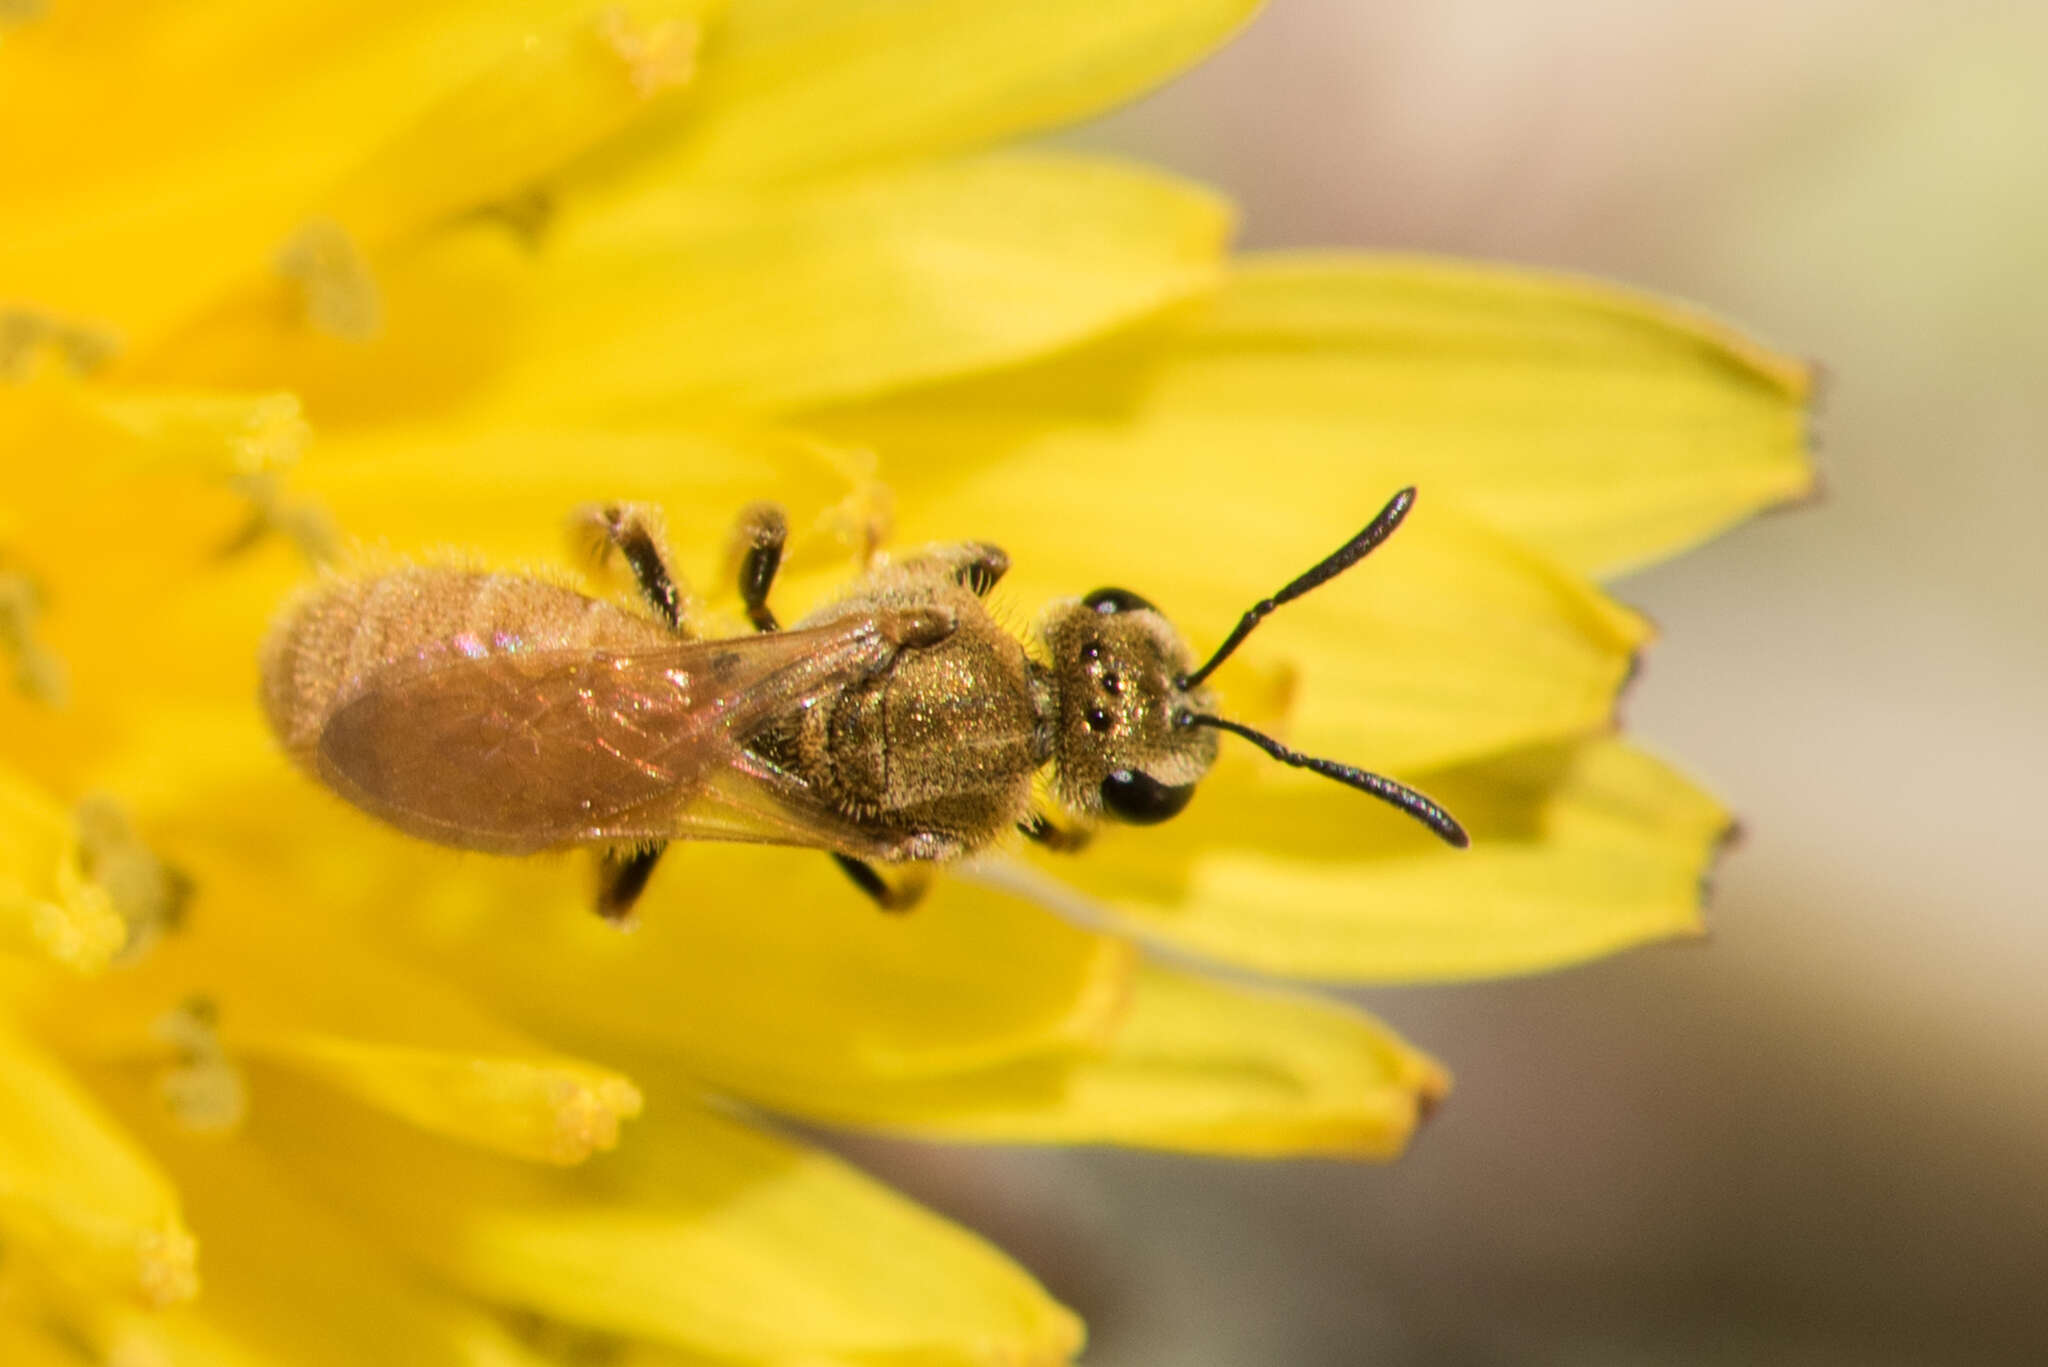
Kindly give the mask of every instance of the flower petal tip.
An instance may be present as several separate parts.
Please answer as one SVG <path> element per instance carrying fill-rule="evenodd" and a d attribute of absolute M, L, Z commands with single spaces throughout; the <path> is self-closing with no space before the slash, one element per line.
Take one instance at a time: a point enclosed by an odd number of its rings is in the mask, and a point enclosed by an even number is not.
<path fill-rule="evenodd" d="M 1809 423 L 1804 442 L 1803 480 L 1793 485 L 1774 500 L 1760 507 L 1761 514 L 1781 514 L 1805 511 L 1826 502 L 1831 495 L 1832 485 L 1826 470 L 1820 463 L 1823 444 L 1818 428 Z"/>
<path fill-rule="evenodd" d="M 249 403 L 246 414 L 239 428 L 230 435 L 229 447 L 240 473 L 252 474 L 272 471 L 296 463 L 310 436 L 310 428 L 297 395 L 287 393 L 265 395 Z"/>
<path fill-rule="evenodd" d="M 137 1291 L 146 1305 L 156 1309 L 192 1300 L 198 1295 L 197 1244 L 191 1233 L 174 1228 L 147 1232 L 139 1240 L 137 1246 Z"/>
<path fill-rule="evenodd" d="M 1798 434 L 1799 449 L 1804 458 L 1799 464 L 1803 480 L 1795 483 L 1777 499 L 1763 506 L 1763 511 L 1772 512 L 1803 509 L 1823 499 L 1827 493 L 1825 473 L 1819 465 L 1819 457 L 1825 446 L 1822 418 L 1831 400 L 1835 382 L 1832 372 L 1819 361 L 1808 359 L 1787 363 L 1800 369 L 1800 379 L 1787 387 L 1787 392 L 1801 410 Z"/>
<path fill-rule="evenodd" d="M 1739 847 L 1747 838 L 1746 830 L 1738 820 L 1731 818 L 1708 846 L 1698 876 L 1697 903 L 1703 918 L 1698 926 L 1699 938 L 1707 938 L 1709 932 L 1703 921 L 1704 911 L 1712 905 L 1716 890 L 1716 880 L 1723 859 Z"/>
<path fill-rule="evenodd" d="M 1411 1135 L 1433 1119 L 1449 1096 L 1451 1089 L 1451 1080 L 1448 1074 L 1438 1070 L 1432 1070 L 1417 1088 L 1415 1106 L 1414 1128 Z"/>
<path fill-rule="evenodd" d="M 357 239 L 340 223 L 327 217 L 305 221 L 278 251 L 274 262 L 277 274 L 297 290 L 305 323 L 316 331 L 348 342 L 366 343 L 377 339 L 384 327 L 383 300 L 367 256 Z"/>
<path fill-rule="evenodd" d="M 685 20 L 670 19 L 647 23 L 636 23 L 620 9 L 606 9 L 598 18 L 598 34 L 625 66 L 635 93 L 643 99 L 687 83 L 695 74 L 700 37 L 698 26 Z"/>
<path fill-rule="evenodd" d="M 1788 389 L 1794 396 L 1800 399 L 1813 411 L 1819 411 L 1831 398 L 1836 382 L 1832 369 L 1818 358 L 1804 357 L 1788 363 L 1799 371 L 1799 379 Z"/>
<path fill-rule="evenodd" d="M 1044 1308 L 1043 1319 L 1032 1334 L 1029 1342 L 992 1344 L 984 1357 L 985 1361 L 1007 1367 L 1066 1367 L 1080 1357 L 1087 1343 L 1087 1329 L 1084 1321 L 1063 1306 L 1049 1302 Z"/>
<path fill-rule="evenodd" d="M 638 1088 L 624 1078 L 608 1077 L 589 1083 L 564 1079 L 556 1084 L 551 1100 L 555 1114 L 555 1130 L 546 1155 L 548 1161 L 565 1166 L 577 1165 L 596 1153 L 611 1150 L 617 1143 L 621 1121 L 640 1115 L 644 1099 Z"/>
<path fill-rule="evenodd" d="M 1626 712 L 1638 681 L 1644 672 L 1646 653 L 1645 649 L 1639 648 L 1629 653 L 1622 673 L 1614 691 L 1608 721 L 1609 734 L 1619 734 L 1626 729 Z"/>

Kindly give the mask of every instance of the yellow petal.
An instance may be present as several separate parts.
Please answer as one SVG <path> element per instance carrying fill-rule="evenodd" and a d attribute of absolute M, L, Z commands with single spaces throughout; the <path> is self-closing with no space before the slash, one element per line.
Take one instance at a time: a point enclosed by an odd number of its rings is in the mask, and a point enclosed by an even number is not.
<path fill-rule="evenodd" d="M 352 172 L 324 207 L 324 214 L 360 242 L 375 244 L 467 208 L 506 200 L 538 186 L 546 175 L 660 105 L 692 76 L 698 41 L 696 18 L 707 6 L 699 0 L 594 8 L 532 33 L 482 73 L 447 94 Z"/>
<path fill-rule="evenodd" d="M 668 115 L 629 141 L 632 174 L 649 181 L 737 182 L 778 180 L 861 164 L 929 157 L 1080 119 L 1155 84 L 1197 59 L 1250 17 L 1257 0 L 1048 0 L 1021 6 L 954 0 L 812 4 L 775 0 L 737 0 L 726 15 L 691 110 Z"/>
<path fill-rule="evenodd" d="M 204 1299 L 157 1322 L 109 1323 L 99 1335 L 117 1344 L 124 1338 L 169 1353 L 170 1360 L 238 1367 L 251 1362 L 288 1362 L 316 1367 L 357 1367 L 361 1364 L 450 1364 L 459 1367 L 540 1367 L 542 1359 L 526 1351 L 482 1308 L 424 1281 L 365 1236 L 345 1215 L 315 1198 L 269 1151 L 245 1138 L 187 1134 L 134 1081 L 132 1073 L 103 1078 L 108 1098 L 163 1159 L 189 1202 L 192 1219 L 207 1244 L 208 1283 Z M 426 1175 L 386 1172 L 395 1200 L 421 1189 Z"/>
<path fill-rule="evenodd" d="M 143 392 L 115 392 L 100 400 L 99 411 L 112 426 L 134 440 L 138 461 L 146 459 L 149 466 L 221 477 L 265 473 L 295 461 L 308 434 L 296 397 L 286 394 L 249 396 L 208 394 L 168 395 Z"/>
<path fill-rule="evenodd" d="M 62 5 L 0 44 L 0 89 L 6 126 L 27 132 L 0 142 L 0 185 L 7 186 L 7 208 L 0 216 L 0 295 L 64 313 L 104 319 L 138 342 L 238 279 L 266 269 L 274 251 L 351 169 L 519 46 L 527 35 L 592 7 L 589 0 L 452 0 L 448 3 L 312 6 L 276 0 L 250 4 L 216 1 L 132 10 L 116 21 L 102 11 Z"/>
<path fill-rule="evenodd" d="M 295 461 L 309 433 L 297 399 L 289 394 L 121 389 L 52 378 L 36 383 L 0 387 L 0 448 L 20 456 L 8 469 L 6 563 L 42 581 L 51 626 L 122 623 L 137 615 L 139 586 L 162 590 L 167 573 L 182 579 L 213 569 L 253 515 L 252 489 Z"/>
<path fill-rule="evenodd" d="M 102 1344 L 105 1362 L 153 1367 L 161 1363 L 185 1367 L 265 1367 L 274 1360 L 241 1345 L 212 1322 L 205 1311 L 183 1306 L 168 1310 L 108 1315 L 101 1332 L 90 1341 Z"/>
<path fill-rule="evenodd" d="M 1216 676 L 1223 712 L 1244 714 L 1258 676 L 1284 670 L 1295 682 L 1286 738 L 1311 752 L 1400 775 L 1609 725 L 1615 696 L 1648 632 L 1647 624 L 1585 584 L 1424 490 L 1408 520 L 1371 558 L 1334 582 L 1281 609 Z M 1073 595 L 1104 584 L 1129 586 L 1160 605 L 1201 655 L 1218 643 L 1243 611 L 1340 546 L 1373 516 L 1394 488 L 1355 504 L 1339 503 L 1321 489 L 1274 478 L 1255 460 L 1190 467 L 1163 450 L 1115 456 L 1075 448 L 983 461 L 944 476 L 929 467 L 902 478 L 900 507 L 905 541 L 987 539 L 1007 548 L 1014 566 L 998 592 L 1017 619 L 1056 595 Z"/>
<path fill-rule="evenodd" d="M 261 847 L 225 837 L 217 849 L 180 829 L 191 814 L 181 811 L 167 822 L 149 814 L 192 878 L 198 910 L 191 923 L 152 950 L 149 974 L 122 975 L 83 991 L 53 992 L 42 1016 L 45 1029 L 95 1057 L 185 1068 L 259 1058 L 289 1067 L 436 1133 L 532 1160 L 571 1164 L 615 1143 L 620 1121 L 639 1112 L 640 1094 L 630 1081 L 613 1071 L 542 1048 L 466 1000 L 435 977 L 406 968 L 351 938 L 345 914 L 330 920 L 309 913 L 305 892 L 279 896 L 290 884 L 266 882 L 249 867 L 261 860 Z M 188 1029 L 167 1036 L 164 1022 L 205 1002 L 204 1060 L 179 1056 L 194 1049 Z M 194 1116 L 193 1122 L 233 1124 L 239 1116 Z"/>
<path fill-rule="evenodd" d="M 8 470 L 0 571 L 32 582 L 39 602 L 38 631 L 85 689 L 150 680 L 130 653 L 130 629 L 160 611 L 166 595 L 199 581 L 211 586 L 226 574 L 229 551 L 249 535 L 279 472 L 294 463 L 309 433 L 297 399 L 289 394 L 120 389 L 51 376 L 23 385 L 0 385 L 0 448 L 21 456 Z M 198 653 L 190 636 L 160 664 Z"/>
<path fill-rule="evenodd" d="M 920 1210 L 833 1159 L 701 1108 L 670 1102 L 642 1121 L 635 1143 L 569 1173 L 507 1163 L 425 1139 L 361 1113 L 327 1114 L 313 1097 L 281 1084 L 257 1121 L 263 1142 L 379 1234 L 467 1292 L 578 1324 L 717 1354 L 784 1362 L 833 1353 L 913 1356 L 936 1363 L 1060 1363 L 1079 1346 L 1080 1326 L 1019 1269 L 974 1237 Z"/>
<path fill-rule="evenodd" d="M 0 1032 L 0 1134 L 0 1232 L 63 1279 L 86 1287 L 129 1295 L 150 1306 L 189 1299 L 197 1291 L 196 1245 L 180 1214 L 177 1194 L 150 1160 L 49 1057 L 11 1031 Z"/>
<path fill-rule="evenodd" d="M 1018 902 L 996 904 L 947 882 L 910 917 L 881 916 L 824 856 L 810 851 L 685 845 L 671 846 L 641 907 L 635 933 L 622 936 L 592 914 L 587 870 L 540 864 L 472 870 L 459 884 L 444 875 L 425 890 L 426 905 L 399 914 L 393 932 L 426 944 L 435 964 L 544 1034 L 608 1056 L 621 1046 L 644 1050 L 699 1078 L 759 1095 L 796 1096 L 847 1078 L 916 1078 L 1101 1038 L 1117 1018 L 1133 967 L 1129 948 L 1114 938 L 1083 932 Z"/>
<path fill-rule="evenodd" d="M 64 1281 L 28 1257 L 9 1259 L 0 1306 L 0 1362 L 38 1364 L 48 1361 L 71 1367 L 87 1362 L 148 1367 L 261 1367 L 262 1360 L 236 1346 L 190 1302 L 167 1306 L 138 1306 L 132 1299 Z M 51 1360 L 38 1355 L 51 1343 L 61 1347 L 61 1357 Z M 18 1338 L 7 1333 L 11 1314 L 17 1334 L 25 1325 L 35 1336 Z M 212 1285 L 206 1303 L 213 1304 Z"/>
<path fill-rule="evenodd" d="M 510 422 L 581 420 L 621 426 L 656 416 L 695 424 L 719 409 L 781 407 L 852 397 L 1025 359 L 1085 339 L 1213 284 L 1230 226 L 1228 210 L 1206 191 L 1158 174 L 1089 158 L 1022 155 L 910 169 L 797 190 L 687 197 L 659 189 L 586 209 L 566 204 L 537 251 L 500 223 L 465 222 L 374 261 L 385 309 L 384 341 L 368 348 L 308 331 L 276 297 L 247 297 L 137 365 L 162 381 L 216 386 L 233 374 L 291 386 L 325 430 L 351 421 L 470 408 Z"/>
<path fill-rule="evenodd" d="M 0 690 L 0 730 L 42 749 L 68 730 L 86 751 L 102 748 L 94 728 L 116 696 L 211 659 L 212 631 L 185 634 L 153 659 L 139 641 L 178 593 L 199 586 L 211 591 L 247 565 L 229 554 L 259 531 L 283 531 L 285 510 L 275 499 L 277 473 L 295 460 L 308 432 L 297 401 L 291 394 L 117 389 L 54 379 L 0 389 L 0 448 L 23 454 L 7 477 L 10 533 L 0 549 L 0 572 L 25 578 L 38 598 L 37 639 L 69 676 L 68 711 L 24 713 L 19 727 L 7 724 L 11 690 Z"/>
<path fill-rule="evenodd" d="M 891 477 L 914 499 L 912 469 L 948 473 L 961 462 L 1048 461 L 1052 472 L 1112 465 L 1178 473 L 1172 488 L 1202 486 L 1228 504 L 1253 485 L 1320 507 L 1376 507 L 1395 487 L 1416 483 L 1425 501 L 1450 497 L 1579 571 L 1611 574 L 1678 551 L 1756 510 L 1809 492 L 1815 477 L 1804 453 L 1811 370 L 1685 307 L 1586 280 L 1419 259 L 1284 255 L 1251 258 L 1208 306 L 1179 313 L 1169 323 L 1026 371 L 909 395 L 898 405 L 836 418 L 831 430 L 886 451 Z"/>
<path fill-rule="evenodd" d="M 1156 831 L 1113 833 L 1080 859 L 1041 870 L 1126 915 L 1144 936 L 1261 971 L 1347 981 L 1426 981 L 1529 972 L 1587 959 L 1646 941 L 1698 933 L 1701 881 L 1730 827 L 1726 811 L 1673 770 L 1618 740 L 1602 739 L 1505 756 L 1419 778 L 1418 784 L 1463 820 L 1475 839 L 1470 850 L 1454 851 L 1391 810 L 1324 782 L 1271 782 L 1259 759 L 1230 764 L 1211 777 L 1186 814 Z"/>
<path fill-rule="evenodd" d="M 65 499 L 80 502 L 117 492 L 118 483 L 151 475 L 196 482 L 271 472 L 296 460 L 309 433 L 297 399 L 292 394 L 120 389 L 45 375 L 33 383 L 0 387 L 0 439 L 22 458 L 9 468 L 9 504 L 34 512 L 53 511 Z M 23 517 L 17 534 L 35 530 Z"/>
<path fill-rule="evenodd" d="M 1128 1014 L 1105 1044 L 940 1078 L 886 1085 L 847 1080 L 835 1088 L 821 1085 L 800 1096 L 774 1096 L 773 1103 L 810 1119 L 900 1130 L 916 1135 L 997 1142 L 1121 1144 L 1244 1156 L 1319 1154 L 1388 1159 L 1401 1151 L 1419 1120 L 1448 1092 L 1449 1080 L 1441 1068 L 1370 1017 L 1334 1002 L 1227 984 L 1149 963 L 1140 971 Z"/>
<path fill-rule="evenodd" d="M 431 1131 L 518 1157 L 573 1165 L 616 1144 L 619 1122 L 640 1112 L 641 1094 L 628 1080 L 611 1071 L 571 1061 L 466 1056 L 443 1050 L 370 1043 L 344 1037 L 295 1034 L 244 1042 L 242 1052 L 273 1058 Z"/>
<path fill-rule="evenodd" d="M 469 424 L 394 424 L 356 431 L 324 443 L 293 484 L 352 539 L 415 557 L 453 546 L 494 566 L 574 568 L 565 531 L 572 510 L 593 502 L 639 502 L 661 514 L 671 564 L 700 598 L 731 597 L 730 539 L 739 512 L 754 501 L 771 500 L 786 509 L 792 534 L 784 565 L 796 574 L 822 570 L 842 584 L 887 520 L 887 496 L 875 479 L 872 455 L 776 432 L 743 428 L 624 431 L 595 427 L 531 428 Z M 793 606 L 778 579 L 777 600 L 787 618 Z M 604 586 L 633 593 L 629 582 Z"/>
<path fill-rule="evenodd" d="M 37 660 L 64 679 L 62 708 L 13 686 L 0 686 L 0 726 L 14 763 L 56 789 L 83 792 L 82 775 L 123 740 L 122 717 L 148 711 L 143 693 L 192 687 L 239 699 L 249 697 L 248 663 L 261 627 L 252 627 L 246 648 L 235 645 L 216 611 L 181 617 L 179 605 L 195 596 L 212 606 L 214 594 L 250 572 L 268 576 L 273 601 L 289 581 L 274 572 L 297 557 L 228 556 L 257 529 L 284 530 L 295 509 L 266 497 L 277 467 L 290 463 L 306 433 L 296 400 L 289 395 L 117 390 L 46 376 L 41 382 L 0 386 L 0 448 L 24 455 L 9 468 L 5 492 L 8 537 L 0 549 L 0 580 L 22 585 L 36 602 L 31 646 Z"/>
<path fill-rule="evenodd" d="M 0 1359 L 14 1367 L 78 1367 L 79 1359 L 73 1346 L 58 1333 L 39 1324 L 14 1319 L 0 1311 Z"/>
<path fill-rule="evenodd" d="M 77 827 L 71 813 L 23 777 L 0 764 L 0 947 L 43 957 L 84 973 L 100 970 L 124 942 L 128 932 L 105 890 L 87 877 L 82 866 Z"/>

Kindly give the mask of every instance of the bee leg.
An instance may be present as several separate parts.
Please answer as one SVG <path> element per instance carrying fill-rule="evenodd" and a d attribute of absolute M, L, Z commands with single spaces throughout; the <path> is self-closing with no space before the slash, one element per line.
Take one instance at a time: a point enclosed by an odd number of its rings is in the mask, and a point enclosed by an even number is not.
<path fill-rule="evenodd" d="M 908 911 L 922 899 L 929 887 L 930 877 L 928 870 L 920 867 L 903 867 L 894 881 L 888 879 L 871 864 L 856 858 L 835 852 L 831 857 L 855 884 L 872 898 L 882 910 L 898 913 Z"/>
<path fill-rule="evenodd" d="M 1077 852 L 1085 848 L 1093 839 L 1093 832 L 1089 827 L 1061 825 L 1042 811 L 1034 810 L 1026 819 L 1018 823 L 1018 829 L 1026 838 L 1051 850 L 1064 853 Z"/>
<path fill-rule="evenodd" d="M 751 505 L 741 514 L 734 538 L 739 554 L 739 589 L 748 618 L 758 632 L 772 632 L 779 629 L 779 624 L 766 600 L 780 566 L 788 533 L 787 519 L 781 507 L 765 502 Z"/>
<path fill-rule="evenodd" d="M 985 597 L 1001 579 L 1010 566 L 1009 557 L 1001 548 L 988 543 L 971 542 L 930 547 L 904 562 L 907 568 L 918 570 L 928 567 L 951 578 L 980 597 Z"/>
<path fill-rule="evenodd" d="M 614 549 L 621 554 L 634 575 L 643 596 L 673 629 L 680 633 L 685 631 L 683 619 L 684 595 L 670 569 L 662 546 L 657 513 L 639 505 L 612 503 L 581 508 L 572 520 L 572 532 L 591 543 L 586 548 L 600 564 Z"/>
<path fill-rule="evenodd" d="M 645 889 L 654 870 L 666 847 L 666 841 L 622 851 L 606 851 L 600 858 L 596 910 L 601 917 L 616 925 L 630 922 L 634 906 Z"/>
<path fill-rule="evenodd" d="M 960 548 L 962 558 L 954 569 L 955 578 L 979 597 L 986 597 L 1007 571 L 1010 564 L 1007 554 L 1000 548 L 987 543 L 968 543 Z"/>

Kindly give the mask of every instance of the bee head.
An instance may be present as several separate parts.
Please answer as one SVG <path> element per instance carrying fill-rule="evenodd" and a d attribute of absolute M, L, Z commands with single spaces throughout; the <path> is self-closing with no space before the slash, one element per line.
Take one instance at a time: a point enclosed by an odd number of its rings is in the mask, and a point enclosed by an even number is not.
<path fill-rule="evenodd" d="M 1068 808 L 1085 817 L 1106 813 L 1134 824 L 1155 824 L 1181 812 L 1216 757 L 1218 730 L 1241 736 L 1281 763 L 1320 774 L 1397 806 L 1456 847 L 1468 845 L 1468 835 L 1454 818 L 1429 798 L 1393 780 L 1342 763 L 1301 754 L 1260 731 L 1212 713 L 1213 698 L 1203 683 L 1274 609 L 1330 581 L 1370 553 L 1400 525 L 1415 500 L 1411 487 L 1398 492 L 1375 519 L 1344 545 L 1245 614 L 1215 652 L 1197 668 L 1177 631 L 1148 601 L 1126 590 L 1106 588 L 1052 606 L 1040 628 L 1053 656 L 1052 681 L 1057 729 L 1053 751 L 1057 792 Z"/>
<path fill-rule="evenodd" d="M 1211 706 L 1208 690 L 1182 684 L 1193 663 L 1190 651 L 1170 622 L 1148 601 L 1126 590 L 1107 588 L 1052 605 L 1040 627 L 1054 661 L 1051 676 L 1056 701 L 1055 784 L 1062 802 L 1081 816 L 1107 815 L 1134 824 L 1154 824 L 1175 815 L 1187 805 L 1197 781 L 1214 762 L 1218 744 L 1214 732 L 1196 727 L 1187 719 Z"/>

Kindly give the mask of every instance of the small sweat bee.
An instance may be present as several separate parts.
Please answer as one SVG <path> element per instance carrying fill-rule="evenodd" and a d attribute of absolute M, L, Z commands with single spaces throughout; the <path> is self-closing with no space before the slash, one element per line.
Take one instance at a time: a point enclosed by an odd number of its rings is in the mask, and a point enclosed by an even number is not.
<path fill-rule="evenodd" d="M 263 650 L 261 692 L 270 724 L 295 761 L 340 797 L 409 834 L 452 847 L 514 856 L 587 845 L 602 851 L 598 911 L 613 919 L 628 915 L 668 841 L 690 839 L 761 842 L 823 849 L 882 907 L 907 908 L 922 893 L 930 868 L 983 848 L 1013 828 L 1052 847 L 1076 848 L 1099 818 L 1153 825 L 1181 812 L 1216 756 L 1218 731 L 1240 735 L 1282 763 L 1309 769 L 1394 804 L 1458 847 L 1468 843 L 1460 824 L 1427 797 L 1390 779 L 1297 751 L 1217 713 L 1205 681 L 1270 611 L 1343 573 L 1387 538 L 1413 505 L 1409 488 L 1340 549 L 1251 610 L 1199 668 L 1175 627 L 1147 600 L 1117 587 L 1051 603 L 1035 627 L 1042 655 L 999 626 L 981 601 L 1009 567 L 1002 550 L 980 542 L 941 546 L 871 571 L 840 599 L 783 631 L 767 603 L 787 534 L 780 511 L 759 505 L 741 519 L 740 595 L 756 635 L 702 640 L 692 633 L 650 513 L 620 504 L 582 514 L 602 553 L 622 555 L 651 611 L 641 612 L 534 576 L 421 565 L 330 583 L 284 615 Z M 1047 768 L 1053 812 L 1040 808 L 1035 778 Z"/>

